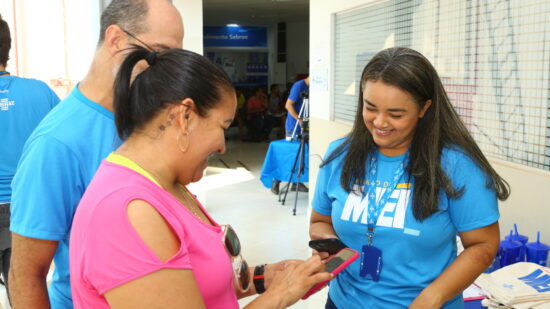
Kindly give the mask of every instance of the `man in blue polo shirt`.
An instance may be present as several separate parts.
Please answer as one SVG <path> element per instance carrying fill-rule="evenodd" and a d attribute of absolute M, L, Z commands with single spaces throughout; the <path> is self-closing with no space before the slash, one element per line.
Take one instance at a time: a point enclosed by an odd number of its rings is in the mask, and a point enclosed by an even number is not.
<path fill-rule="evenodd" d="M 10 272 L 10 294 L 15 308 L 27 308 L 40 309 L 44 308 L 65 309 L 73 308 L 70 285 L 69 268 L 69 237 L 72 220 L 78 203 L 101 161 L 120 144 L 115 128 L 113 110 L 113 84 L 117 70 L 133 43 L 157 50 L 182 47 L 183 31 L 181 16 L 175 7 L 167 0 L 112 0 L 101 16 L 99 41 L 89 73 L 56 108 L 46 116 L 27 141 L 13 182 L 11 227 L 12 235 L 12 264 Z M 51 285 L 47 288 L 46 277 L 53 258 L 55 269 Z"/>
<path fill-rule="evenodd" d="M 42 119 L 59 101 L 58 97 L 43 81 L 12 76 L 6 69 L 11 47 L 11 38 L 9 26 L 0 15 L 0 134 L 2 138 L 2 145 L 0 153 L 0 266 L 1 274 L 7 290 L 9 265 L 11 253 L 11 234 L 9 229 L 11 190 L 11 184 L 25 142 L 35 128 Z"/>
<path fill-rule="evenodd" d="M 304 115 L 299 115 L 300 111 L 301 111 L 304 99 L 304 95 L 307 95 L 309 92 L 309 76 L 306 79 L 300 80 L 293 84 L 287 100 L 285 106 L 288 112 L 285 128 L 287 137 L 292 137 L 292 134 L 299 135 L 301 131 L 301 124 L 297 125 L 298 119 Z"/>

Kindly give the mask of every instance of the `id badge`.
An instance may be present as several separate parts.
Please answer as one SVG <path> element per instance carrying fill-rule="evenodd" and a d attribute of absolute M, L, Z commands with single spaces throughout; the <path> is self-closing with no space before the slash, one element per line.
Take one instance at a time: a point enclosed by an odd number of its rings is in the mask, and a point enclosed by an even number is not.
<path fill-rule="evenodd" d="M 380 274 L 382 266 L 382 261 L 381 257 L 382 253 L 379 249 L 373 246 L 364 245 L 362 248 L 361 257 L 360 276 L 365 278 L 369 280 L 379 281 L 380 277 Z"/>

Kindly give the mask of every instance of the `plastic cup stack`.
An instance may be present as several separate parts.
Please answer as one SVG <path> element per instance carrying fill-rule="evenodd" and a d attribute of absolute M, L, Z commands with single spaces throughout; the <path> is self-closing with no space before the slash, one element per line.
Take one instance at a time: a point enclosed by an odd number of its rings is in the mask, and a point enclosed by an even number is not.
<path fill-rule="evenodd" d="M 548 257 L 550 249 L 550 246 L 546 244 L 540 242 L 540 231 L 537 234 L 537 241 L 535 242 L 527 243 L 526 245 L 527 257 L 527 261 L 538 264 L 542 266 L 547 266 Z"/>
<path fill-rule="evenodd" d="M 515 233 L 514 234 L 510 233 L 510 235 L 506 236 L 506 240 L 507 239 L 518 241 L 522 243 L 522 246 L 520 250 L 519 257 L 519 261 L 525 261 L 526 255 L 526 249 L 525 245 L 527 244 L 528 240 L 528 236 L 522 235 L 518 233 L 517 225 L 515 223 L 514 225 L 514 229 Z"/>
<path fill-rule="evenodd" d="M 518 262 L 520 261 L 520 252 L 523 245 L 520 241 L 514 240 L 512 237 L 513 233 L 514 232 L 510 231 L 510 235 L 504 240 L 500 242 L 498 253 L 499 263 L 501 268 Z"/>

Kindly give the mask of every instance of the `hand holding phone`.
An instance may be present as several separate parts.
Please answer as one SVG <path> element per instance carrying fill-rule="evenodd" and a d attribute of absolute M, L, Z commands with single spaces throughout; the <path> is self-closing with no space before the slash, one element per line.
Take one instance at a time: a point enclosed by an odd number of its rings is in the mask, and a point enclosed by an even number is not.
<path fill-rule="evenodd" d="M 325 271 L 329 272 L 335 276 L 348 266 L 359 257 L 359 253 L 352 249 L 348 248 L 344 248 L 338 252 L 333 256 L 324 261 L 325 265 Z M 310 289 L 302 298 L 302 300 L 308 299 L 308 297 L 322 289 L 327 283 L 329 281 L 325 281 L 317 284 Z"/>
<path fill-rule="evenodd" d="M 330 254 L 328 255 L 333 255 L 337 253 L 348 246 L 343 243 L 337 238 L 328 238 L 326 239 L 311 240 L 309 243 L 309 247 L 319 252 L 327 252 Z"/>

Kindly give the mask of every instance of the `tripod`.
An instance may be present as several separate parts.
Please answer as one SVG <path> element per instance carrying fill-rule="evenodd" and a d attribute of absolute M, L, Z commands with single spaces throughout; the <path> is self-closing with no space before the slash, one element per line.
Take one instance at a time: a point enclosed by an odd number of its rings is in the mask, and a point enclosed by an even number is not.
<path fill-rule="evenodd" d="M 301 175 L 303 175 L 305 166 L 304 161 L 305 163 L 305 146 L 308 141 L 307 133 L 306 136 L 302 135 L 299 137 L 300 143 L 293 165 L 288 181 L 287 185 L 284 190 L 285 191 L 283 199 L 279 201 L 281 201 L 283 206 L 285 204 L 286 198 L 291 185 L 293 177 L 295 173 L 297 177 L 296 187 L 296 191 L 294 203 L 293 214 L 295 217 L 296 212 L 298 197 L 298 191 L 299 193 L 298 187 L 301 182 L 300 181 Z"/>
<path fill-rule="evenodd" d="M 287 184 L 287 185 L 283 190 L 285 191 L 284 196 L 281 201 L 281 195 L 279 195 L 279 201 L 284 205 L 286 201 L 286 197 L 291 186 L 293 175 L 296 174 L 297 178 L 296 187 L 296 191 L 294 203 L 293 214 L 295 216 L 297 207 L 298 195 L 301 175 L 305 174 L 304 173 L 305 163 L 305 148 L 309 141 L 308 114 L 308 99 L 309 98 L 305 97 L 301 108 L 299 114 L 299 120 L 302 120 L 303 124 L 301 132 L 297 136 L 300 142 L 291 171 Z M 297 121 L 293 133 L 291 140 L 294 140 L 296 137 L 296 131 L 300 121 Z"/>

